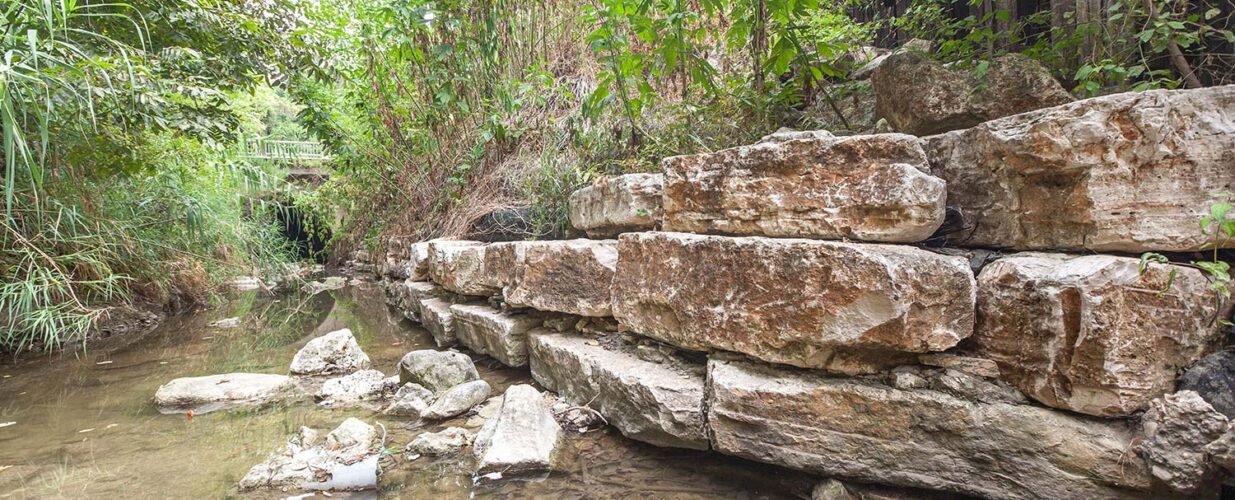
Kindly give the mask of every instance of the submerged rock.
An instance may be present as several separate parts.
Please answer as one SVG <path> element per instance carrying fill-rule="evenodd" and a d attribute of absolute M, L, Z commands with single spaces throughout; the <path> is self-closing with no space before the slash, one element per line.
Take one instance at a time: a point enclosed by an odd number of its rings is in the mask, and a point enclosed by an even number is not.
<path fill-rule="evenodd" d="M 475 380 L 454 386 L 439 395 L 428 408 L 421 413 L 422 418 L 434 420 L 446 419 L 463 414 L 489 398 L 492 389 L 488 383 L 483 380 Z"/>
<path fill-rule="evenodd" d="M 613 240 L 578 240 L 497 243 L 493 245 L 488 253 L 486 266 L 494 271 L 494 277 L 502 288 L 502 296 L 507 304 L 514 307 L 529 307 L 537 310 L 591 317 L 603 317 L 612 315 L 610 285 L 617 260 L 617 242 Z"/>
<path fill-rule="evenodd" d="M 191 410 L 196 414 L 202 414 L 223 409 L 245 406 L 253 406 L 300 395 L 301 391 L 291 378 L 283 375 L 244 373 L 227 374 L 196 377 L 177 378 L 159 387 L 154 395 L 154 402 L 161 411 L 176 412 Z"/>
<path fill-rule="evenodd" d="M 465 429 L 457 427 L 449 427 L 441 431 L 433 433 L 422 433 L 406 446 L 405 451 L 412 454 L 435 455 L 445 455 L 452 454 L 471 444 L 475 436 Z"/>
<path fill-rule="evenodd" d="M 410 352 L 404 356 L 398 364 L 399 372 L 399 379 L 401 384 L 413 383 L 422 386 L 436 394 L 461 384 L 479 379 L 479 375 L 470 357 L 463 353 L 452 351 L 421 350 Z"/>
<path fill-rule="evenodd" d="M 965 258 L 944 256 L 911 247 L 795 239 L 705 236 L 679 233 L 629 233 L 621 236 L 620 258 L 612 285 L 614 314 L 631 331 L 690 350 L 725 350 L 743 353 L 765 361 L 851 373 L 871 372 L 914 359 L 903 354 L 948 350 L 973 332 L 975 281 Z"/>
<path fill-rule="evenodd" d="M 382 372 L 375 370 L 361 370 L 342 377 L 330 379 L 324 383 L 317 396 L 321 401 L 321 405 L 334 407 L 345 406 L 356 403 L 381 399 L 390 392 L 394 391 L 398 385 L 397 378 L 387 378 Z"/>
<path fill-rule="evenodd" d="M 978 276 L 978 320 L 972 342 L 977 354 L 997 361 L 1004 379 L 1017 386 L 1027 395 L 1050 406 L 1098 416 L 1123 416 L 1144 409 L 1149 401 L 1174 390 L 1177 371 L 1196 362 L 1219 343 L 1222 334 L 1213 322 L 1220 306 L 1201 271 L 1179 266 L 1150 265 L 1142 274 L 1139 259 L 1101 255 L 1078 256 L 1040 253 L 1019 253 L 998 260 L 985 267 Z"/>
<path fill-rule="evenodd" d="M 402 385 L 391 399 L 391 404 L 383 411 L 389 415 L 417 418 L 432 404 L 434 397 L 433 392 L 418 384 L 409 382 Z"/>
<path fill-rule="evenodd" d="M 1140 445 L 1140 451 L 1150 465 L 1150 471 L 1154 477 L 1175 491 L 1190 495 L 1201 495 L 1215 492 L 1218 486 L 1213 465 L 1206 454 L 1205 447 L 1222 436 L 1229 426 L 1228 418 L 1217 412 L 1196 393 L 1191 391 L 1182 391 L 1153 401 L 1142 417 L 1145 438 Z"/>
<path fill-rule="evenodd" d="M 349 329 L 341 329 L 310 340 L 293 358 L 290 369 L 291 373 L 299 375 L 323 375 L 345 373 L 370 368 L 370 359 L 362 350 Z"/>
<path fill-rule="evenodd" d="M 655 361 L 642 360 L 631 346 L 602 347 L 593 340 L 576 335 L 554 334 L 542 329 L 533 332 L 530 337 L 531 368 L 533 377 L 544 387 L 560 394 L 573 403 L 593 408 L 626 437 L 659 446 L 708 449 L 704 421 L 704 370 L 668 356 Z"/>
<path fill-rule="evenodd" d="M 970 69 L 951 69 L 916 51 L 901 51 L 886 57 L 872 73 L 871 80 L 876 96 L 876 113 L 882 118 L 887 119 L 896 130 L 915 135 L 930 135 L 974 126 L 985 121 L 1067 103 L 1074 100 L 1042 64 L 1020 54 L 1008 54 L 991 60 L 984 76 L 980 78 Z"/>
<path fill-rule="evenodd" d="M 874 381 L 852 378 L 831 378 L 805 372 L 774 369 L 746 362 L 713 360 L 709 362 L 708 421 L 713 448 L 727 454 L 823 475 L 874 483 L 948 491 L 992 499 L 1059 498 L 1128 499 L 1149 497 L 1152 485 L 1147 467 L 1133 450 L 1134 432 L 1123 422 L 1105 422 L 1029 405 L 977 402 L 929 389 L 897 389 Z"/>
<path fill-rule="evenodd" d="M 623 232 L 657 229 L 662 219 L 662 200 L 664 176 L 660 174 L 637 173 L 624 175 L 602 180 L 573 192 L 569 201 L 569 215 L 571 224 L 575 229 L 586 232 L 589 238 L 611 238 Z"/>
<path fill-rule="evenodd" d="M 527 365 L 527 332 L 533 328 L 539 326 L 542 320 L 528 315 L 504 312 L 486 305 L 472 304 L 456 304 L 451 307 L 455 334 L 459 343 L 477 353 L 489 356 L 508 366 L 520 367 Z"/>
<path fill-rule="evenodd" d="M 1235 418 L 1235 352 L 1227 351 L 1222 351 L 1208 355 L 1191 367 L 1180 377 L 1178 387 L 1180 391 L 1193 391 L 1197 393 L 1217 411 L 1229 418 Z"/>
<path fill-rule="evenodd" d="M 477 474 L 499 472 L 509 475 L 551 470 L 556 452 L 563 439 L 562 430 L 551 413 L 542 394 L 530 385 L 520 384 L 509 387 L 504 394 L 500 409 L 494 417 L 485 422 L 474 442 L 473 451 L 477 461 Z"/>
<path fill-rule="evenodd" d="M 349 418 L 322 440 L 318 439 L 315 431 L 305 428 L 281 451 L 250 469 L 240 482 L 240 488 L 246 490 L 260 488 L 299 488 L 311 490 L 340 490 L 371 489 L 376 487 L 378 468 L 378 452 L 382 444 L 376 428 L 355 418 Z"/>
<path fill-rule="evenodd" d="M 665 172 L 665 230 L 699 233 L 897 242 L 916 242 L 929 238 L 944 221 L 945 182 L 929 174 L 928 160 L 917 137 L 900 134 L 879 134 L 844 137 L 796 132 L 771 135 L 758 143 L 711 153 L 667 158 L 661 163 Z"/>
<path fill-rule="evenodd" d="M 1212 241 L 1196 224 L 1209 210 L 1214 192 L 1231 192 L 1235 175 L 1235 120 L 1228 110 L 1235 108 L 1235 85 L 1190 90 L 1160 90 L 1109 95 L 987 122 L 970 129 L 924 138 L 933 174 L 947 181 L 949 206 L 955 206 L 964 216 L 966 229 L 953 235 L 958 244 L 975 247 L 1139 252 L 1148 251 L 1197 251 Z M 1227 239 L 1221 246 L 1235 247 L 1235 239 Z"/>

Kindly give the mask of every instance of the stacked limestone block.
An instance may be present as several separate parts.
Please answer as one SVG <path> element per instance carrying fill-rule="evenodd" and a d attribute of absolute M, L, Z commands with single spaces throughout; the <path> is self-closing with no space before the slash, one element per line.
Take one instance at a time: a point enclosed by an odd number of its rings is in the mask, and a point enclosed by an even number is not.
<path fill-rule="evenodd" d="M 1188 422 L 1228 422 L 1194 393 L 1176 392 L 1176 374 L 1222 346 L 1217 319 L 1230 315 L 1230 303 L 1217 297 L 1200 271 L 1093 251 L 1194 250 L 1204 243 L 1195 229 L 1205 192 L 1231 190 L 1235 177 L 1235 87 L 1106 96 L 996 120 L 926 139 L 897 133 L 839 137 L 821 131 L 776 133 L 755 144 L 708 154 L 667 158 L 661 175 L 638 174 L 601 181 L 572 195 L 571 222 L 592 239 L 498 243 L 435 241 L 424 246 L 423 272 L 409 264 L 399 303 L 427 326 L 450 321 L 440 336 L 514 366 L 528 365 L 538 382 L 578 405 L 589 405 L 625 436 L 660 446 L 706 449 L 830 477 L 994 498 L 1165 498 L 1208 495 L 1214 491 L 1216 430 L 1194 431 Z M 1004 252 L 982 267 L 963 250 L 928 250 L 923 241 Z"/>

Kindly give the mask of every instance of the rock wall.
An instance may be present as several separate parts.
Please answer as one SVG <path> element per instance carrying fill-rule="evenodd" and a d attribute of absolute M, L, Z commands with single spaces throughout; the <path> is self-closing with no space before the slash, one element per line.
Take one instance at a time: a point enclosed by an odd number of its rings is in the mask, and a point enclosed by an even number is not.
<path fill-rule="evenodd" d="M 749 147 L 664 160 L 663 194 L 657 198 L 650 176 L 605 180 L 572 195 L 572 222 L 593 239 L 482 244 L 440 240 L 405 245 L 404 260 L 383 264 L 357 259 L 383 273 L 395 306 L 430 330 L 441 345 L 460 344 L 511 366 L 528 365 L 538 384 L 596 415 L 627 437 L 659 446 L 704 449 L 839 479 L 989 498 L 1211 498 L 1229 460 L 1234 425 L 1222 413 L 1235 398 L 1222 375 L 1229 372 L 1220 320 L 1230 317 L 1231 305 L 1196 268 L 1092 251 L 1195 250 L 1206 242 L 1197 225 L 1208 190 L 1231 190 L 1235 177 L 1235 87 L 1106 96 L 994 120 L 926 139 L 897 133 L 840 138 L 826 132 L 778 132 Z M 1193 391 L 1177 391 L 1177 376 L 1186 370 Z M 925 247 L 926 241 L 978 249 Z M 1087 255 L 1027 251 L 1087 250 Z"/>

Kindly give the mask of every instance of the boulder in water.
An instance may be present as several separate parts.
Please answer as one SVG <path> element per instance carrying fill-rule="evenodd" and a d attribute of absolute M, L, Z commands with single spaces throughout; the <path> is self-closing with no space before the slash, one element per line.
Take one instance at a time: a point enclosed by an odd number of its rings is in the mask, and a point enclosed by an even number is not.
<path fill-rule="evenodd" d="M 500 472 L 504 474 L 514 474 L 546 471 L 551 469 L 556 453 L 563 440 L 563 433 L 550 410 L 543 395 L 530 385 L 520 384 L 509 387 L 503 397 L 501 407 L 497 414 L 486 422 L 477 436 L 473 448 L 477 463 L 477 474 Z"/>
<path fill-rule="evenodd" d="M 435 455 L 446 455 L 454 453 L 471 444 L 475 436 L 465 429 L 457 427 L 449 427 L 441 431 L 432 433 L 422 433 L 406 446 L 405 451 L 412 454 Z"/>
<path fill-rule="evenodd" d="M 371 489 L 376 487 L 378 468 L 378 456 L 382 443 L 379 434 L 373 426 L 354 418 L 349 418 L 323 439 L 319 439 L 315 431 L 305 428 L 282 450 L 261 463 L 252 467 L 240 482 L 240 488 L 247 490 L 261 488 L 301 488 L 311 490 L 346 490 Z"/>
<path fill-rule="evenodd" d="M 438 395 L 431 405 L 420 414 L 423 419 L 440 420 L 460 415 L 489 398 L 492 390 L 489 384 L 483 380 L 473 380 L 455 386 Z"/>
<path fill-rule="evenodd" d="M 177 378 L 159 387 L 154 398 L 156 406 L 163 412 L 178 412 L 192 410 L 196 415 L 229 408 L 258 405 L 302 394 L 297 385 L 288 377 L 283 375 L 244 373 L 227 374 L 196 377 Z"/>
<path fill-rule="evenodd" d="M 470 357 L 463 353 L 452 351 L 421 350 L 410 352 L 403 357 L 399 363 L 400 384 L 413 383 L 418 384 L 435 393 L 439 393 L 464 383 L 479 379 L 479 375 Z"/>
<path fill-rule="evenodd" d="M 369 368 L 370 364 L 369 358 L 362 350 L 349 329 L 341 329 L 310 340 L 293 358 L 290 369 L 291 373 L 299 375 L 324 375 L 346 373 Z"/>

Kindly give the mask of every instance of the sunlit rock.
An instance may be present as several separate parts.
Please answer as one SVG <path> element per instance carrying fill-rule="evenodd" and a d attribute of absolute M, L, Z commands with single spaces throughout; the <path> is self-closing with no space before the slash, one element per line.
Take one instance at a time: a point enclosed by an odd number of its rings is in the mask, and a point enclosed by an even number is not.
<path fill-rule="evenodd" d="M 590 238 L 611 238 L 623 232 L 647 230 L 653 230 L 660 224 L 662 217 L 663 174 L 636 173 L 617 176 L 599 181 L 572 193 L 569 202 L 569 215 L 572 226 L 578 230 L 585 231 Z"/>
<path fill-rule="evenodd" d="M 904 246 L 847 243 L 814 240 L 708 236 L 674 233 L 629 233 L 621 236 L 620 257 L 613 283 L 614 315 L 630 330 L 686 349 L 735 351 L 771 362 L 850 373 L 869 372 L 909 360 L 897 353 L 924 353 L 949 349 L 973 332 L 975 280 L 966 260 Z"/>
<path fill-rule="evenodd" d="M 584 316 L 601 317 L 611 315 L 610 285 L 617 260 L 617 240 L 579 240 L 496 243 L 492 245 L 486 266 L 494 270 L 493 274 L 501 285 L 503 299 L 512 306 Z"/>
<path fill-rule="evenodd" d="M 1108 95 L 983 123 L 970 129 L 925 138 L 933 174 L 947 181 L 947 201 L 964 215 L 964 227 L 950 236 L 957 245 L 1025 249 L 1064 249 L 1136 252 L 1151 250 L 1199 251 L 1211 240 L 1198 228 L 1198 219 L 1209 212 L 1213 194 L 1235 190 L 1235 116 L 1228 111 L 1235 108 L 1235 84 L 1194 90 L 1164 90 Z M 1235 239 L 1226 239 L 1221 245 L 1235 247 Z"/>
<path fill-rule="evenodd" d="M 489 306 L 478 304 L 456 304 L 451 307 L 455 335 L 460 344 L 479 354 L 487 355 L 510 367 L 520 367 L 527 365 L 527 331 L 540 325 L 541 319 L 531 316 L 500 311 Z"/>
<path fill-rule="evenodd" d="M 1177 266 L 1151 265 L 1141 274 L 1139 259 L 1101 255 L 1078 256 L 1040 253 L 1021 253 L 1005 257 L 985 266 L 978 277 L 978 321 L 972 341 L 977 354 L 998 362 L 1003 377 L 1031 397 L 1050 406 L 1098 416 L 1122 416 L 1143 409 L 1149 401 L 1175 389 L 1177 371 L 1191 365 L 1216 348 L 1222 336 L 1216 319 L 1221 303 L 1199 270 Z"/>
<path fill-rule="evenodd" d="M 479 379 L 479 375 L 471 359 L 465 354 L 453 351 L 418 350 L 410 352 L 403 357 L 398 365 L 401 384 L 415 383 L 436 394 L 463 383 Z"/>
<path fill-rule="evenodd" d="M 474 442 L 473 451 L 477 461 L 477 474 L 500 472 L 507 475 L 551 470 L 557 451 L 563 440 L 562 430 L 552 415 L 542 394 L 530 385 L 520 384 L 509 387 L 505 392 L 500 409 L 496 415 L 485 422 Z"/>
<path fill-rule="evenodd" d="M 369 357 L 361 349 L 350 329 L 340 329 L 310 340 L 293 358 L 290 368 L 291 373 L 301 375 L 321 375 L 345 373 L 369 368 L 370 362 Z"/>
<path fill-rule="evenodd" d="M 283 375 L 244 373 L 231 373 L 231 374 L 178 378 L 160 386 L 155 393 L 154 402 L 161 411 L 170 412 L 179 412 L 191 410 L 197 414 L 201 414 L 222 409 L 244 406 L 252 406 L 296 396 L 301 393 L 297 385 L 288 377 Z"/>
<path fill-rule="evenodd" d="M 492 283 L 492 279 L 485 273 L 485 258 L 486 244 L 473 241 L 443 240 L 432 240 L 428 247 L 428 266 L 432 280 L 450 292 L 464 295 L 487 296 L 494 295 L 498 290 Z"/>

